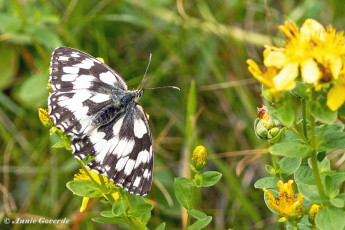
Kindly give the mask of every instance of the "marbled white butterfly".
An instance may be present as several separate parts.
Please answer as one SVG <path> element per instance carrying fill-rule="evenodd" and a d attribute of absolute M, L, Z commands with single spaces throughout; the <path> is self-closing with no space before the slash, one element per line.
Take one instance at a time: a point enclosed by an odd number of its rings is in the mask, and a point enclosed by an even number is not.
<path fill-rule="evenodd" d="M 97 59 L 81 51 L 66 47 L 57 47 L 52 54 L 50 65 L 50 81 L 53 92 L 48 99 L 49 115 L 53 120 L 55 125 L 65 133 L 72 136 L 71 144 L 74 156 L 80 160 L 88 156 L 95 157 L 86 165 L 89 169 L 106 176 L 117 185 L 134 194 L 144 196 L 149 192 L 152 183 L 153 163 L 152 137 L 147 117 L 143 109 L 137 102 L 143 93 L 143 89 L 129 91 L 126 83 L 118 73 Z"/>

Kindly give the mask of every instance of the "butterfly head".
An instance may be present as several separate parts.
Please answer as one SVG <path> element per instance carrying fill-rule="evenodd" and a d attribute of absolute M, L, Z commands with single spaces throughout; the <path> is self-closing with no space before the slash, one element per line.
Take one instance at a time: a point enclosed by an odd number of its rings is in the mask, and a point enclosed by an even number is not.
<path fill-rule="evenodd" d="M 144 90 L 143 89 L 139 89 L 134 91 L 135 95 L 135 100 L 137 100 L 142 97 Z"/>

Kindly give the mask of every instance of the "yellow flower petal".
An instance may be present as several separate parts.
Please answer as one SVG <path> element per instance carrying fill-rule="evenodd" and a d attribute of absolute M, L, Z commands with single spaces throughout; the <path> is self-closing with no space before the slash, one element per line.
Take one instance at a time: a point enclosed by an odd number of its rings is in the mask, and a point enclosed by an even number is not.
<path fill-rule="evenodd" d="M 301 71 L 303 80 L 307 83 L 312 84 L 316 84 L 320 77 L 320 72 L 316 62 L 312 59 L 308 59 L 308 60 L 302 63 L 301 64 Z"/>
<path fill-rule="evenodd" d="M 292 21 L 286 21 L 284 25 L 279 26 L 279 28 L 287 37 L 287 38 L 291 39 L 297 36 L 299 31 L 298 32 L 298 28 L 296 24 Z"/>
<path fill-rule="evenodd" d="M 342 61 L 340 57 L 338 58 L 332 58 L 332 60 L 330 62 L 330 67 L 332 74 L 334 78 L 334 79 L 338 79 L 340 71 L 341 71 L 342 67 Z"/>
<path fill-rule="evenodd" d="M 270 82 L 266 79 L 264 78 L 264 74 L 260 69 L 259 67 L 253 60 L 249 59 L 247 60 L 248 68 L 248 69 L 251 73 L 259 82 L 263 84 L 267 87 L 270 88 L 271 86 Z"/>
<path fill-rule="evenodd" d="M 345 86 L 343 85 L 334 85 L 330 90 L 328 93 L 327 98 L 327 105 L 332 111 L 336 111 L 344 102 L 345 100 Z"/>
<path fill-rule="evenodd" d="M 283 69 L 280 72 L 273 80 L 274 84 L 276 89 L 281 91 L 282 90 L 291 90 L 291 88 L 295 86 L 294 81 L 297 78 L 298 74 L 298 63 L 290 63 L 286 65 L 285 65 Z"/>
<path fill-rule="evenodd" d="M 89 199 L 89 197 L 83 197 L 82 204 L 80 208 L 80 212 L 82 212 L 86 209 Z"/>
<path fill-rule="evenodd" d="M 324 40 L 325 38 L 325 28 L 319 23 L 316 20 L 312 19 L 307 19 L 302 26 L 300 30 L 301 34 L 308 40 L 314 37 L 319 38 L 317 39 Z"/>
<path fill-rule="evenodd" d="M 284 52 L 278 51 L 274 51 L 270 50 L 272 51 L 266 51 L 267 53 L 267 55 L 264 61 L 265 66 L 273 66 L 278 68 L 282 68 L 286 63 L 287 61 L 286 54 L 285 56 Z"/>

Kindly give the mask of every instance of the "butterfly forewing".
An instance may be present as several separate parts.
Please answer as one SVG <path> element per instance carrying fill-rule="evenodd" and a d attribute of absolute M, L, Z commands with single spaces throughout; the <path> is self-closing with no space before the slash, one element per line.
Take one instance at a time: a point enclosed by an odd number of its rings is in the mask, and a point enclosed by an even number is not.
<path fill-rule="evenodd" d="M 90 155 L 94 157 L 86 167 L 106 176 L 117 185 L 132 193 L 139 195 L 146 195 L 149 191 L 152 183 L 153 161 L 152 139 L 149 124 L 145 113 L 141 106 L 134 100 L 139 94 L 127 90 L 127 85 L 120 75 L 109 67 L 93 57 L 80 51 L 66 47 L 57 47 L 52 55 L 50 69 L 50 83 L 54 91 L 48 98 L 49 115 L 54 121 L 55 125 L 67 134 L 72 136 L 72 148 L 74 156 L 80 160 Z M 123 97 L 134 98 L 120 105 L 118 99 Z"/>

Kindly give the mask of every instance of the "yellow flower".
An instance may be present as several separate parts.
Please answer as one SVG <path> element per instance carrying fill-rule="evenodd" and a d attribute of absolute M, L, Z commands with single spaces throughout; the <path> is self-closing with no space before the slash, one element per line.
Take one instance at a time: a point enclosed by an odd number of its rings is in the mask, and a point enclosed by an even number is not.
<path fill-rule="evenodd" d="M 292 86 L 299 73 L 299 67 L 303 81 L 309 84 L 317 84 L 318 81 L 321 75 L 318 65 L 313 55 L 313 49 L 314 45 L 311 40 L 318 36 L 322 38 L 324 30 L 321 24 L 309 18 L 303 25 L 299 31 L 294 21 L 286 22 L 285 25 L 278 27 L 284 32 L 288 39 L 288 41 L 284 48 L 279 48 L 267 46 L 264 54 L 265 58 L 264 63 L 268 67 L 272 66 L 281 69 L 273 81 L 277 90 L 286 90 L 287 86 Z"/>
<path fill-rule="evenodd" d="M 38 110 L 39 116 L 39 118 L 42 124 L 47 127 L 49 128 L 52 127 L 53 124 L 51 119 L 48 114 L 50 110 L 46 109 L 39 108 Z"/>
<path fill-rule="evenodd" d="M 270 89 L 270 92 L 278 91 L 291 90 L 296 86 L 295 81 L 300 74 L 304 82 L 310 84 L 314 85 L 316 90 L 321 90 L 323 83 L 338 79 L 344 69 L 345 43 L 345 38 L 342 32 L 336 32 L 331 25 L 326 29 L 319 23 L 312 19 L 307 19 L 299 30 L 297 26 L 294 22 L 290 21 L 286 22 L 278 28 L 287 36 L 287 41 L 284 47 L 266 46 L 263 54 L 266 71 L 262 72 L 253 60 L 247 60 L 249 70 L 257 80 Z M 335 105 L 329 108 L 335 110 L 344 102 L 343 95 L 338 99 L 331 97 L 343 89 L 338 82 L 338 86 L 334 87 L 330 93 L 331 98 L 337 102 L 328 102 Z"/>
<path fill-rule="evenodd" d="M 83 180 L 91 180 L 87 173 L 82 169 L 79 170 L 80 173 L 74 175 L 74 181 Z M 95 172 L 87 169 L 88 172 L 91 176 L 97 183 L 102 184 L 98 174 Z M 114 187 L 118 187 L 112 183 L 105 175 L 101 175 L 101 178 L 102 176 L 105 183 L 105 185 L 109 188 Z M 83 199 L 82 204 L 80 208 L 80 212 L 82 212 L 86 209 L 89 199 L 89 197 L 83 197 Z M 119 199 L 119 194 L 120 193 L 116 192 L 112 194 L 111 194 L 115 201 Z M 106 195 L 104 193 L 103 196 L 107 199 L 108 199 Z"/>
<path fill-rule="evenodd" d="M 293 220 L 300 219 L 304 214 L 305 208 L 302 203 L 303 199 L 303 194 L 299 193 L 297 198 L 296 198 L 292 187 L 293 181 L 294 180 L 290 180 L 286 183 L 284 183 L 280 180 L 278 183 L 278 187 L 280 192 L 279 196 L 277 198 L 272 195 L 272 193 L 265 189 L 263 189 L 263 190 L 269 199 L 267 202 L 270 206 L 278 212 L 287 219 L 295 219 Z"/>
<path fill-rule="evenodd" d="M 321 206 L 317 204 L 313 204 L 310 209 L 309 211 L 308 218 L 309 216 L 309 221 L 313 223 L 317 214 L 322 208 Z"/>
<path fill-rule="evenodd" d="M 194 149 L 192 157 L 192 165 L 199 171 L 201 171 L 205 166 L 206 165 L 208 156 L 207 155 L 207 151 L 205 147 L 203 146 L 198 146 Z"/>

